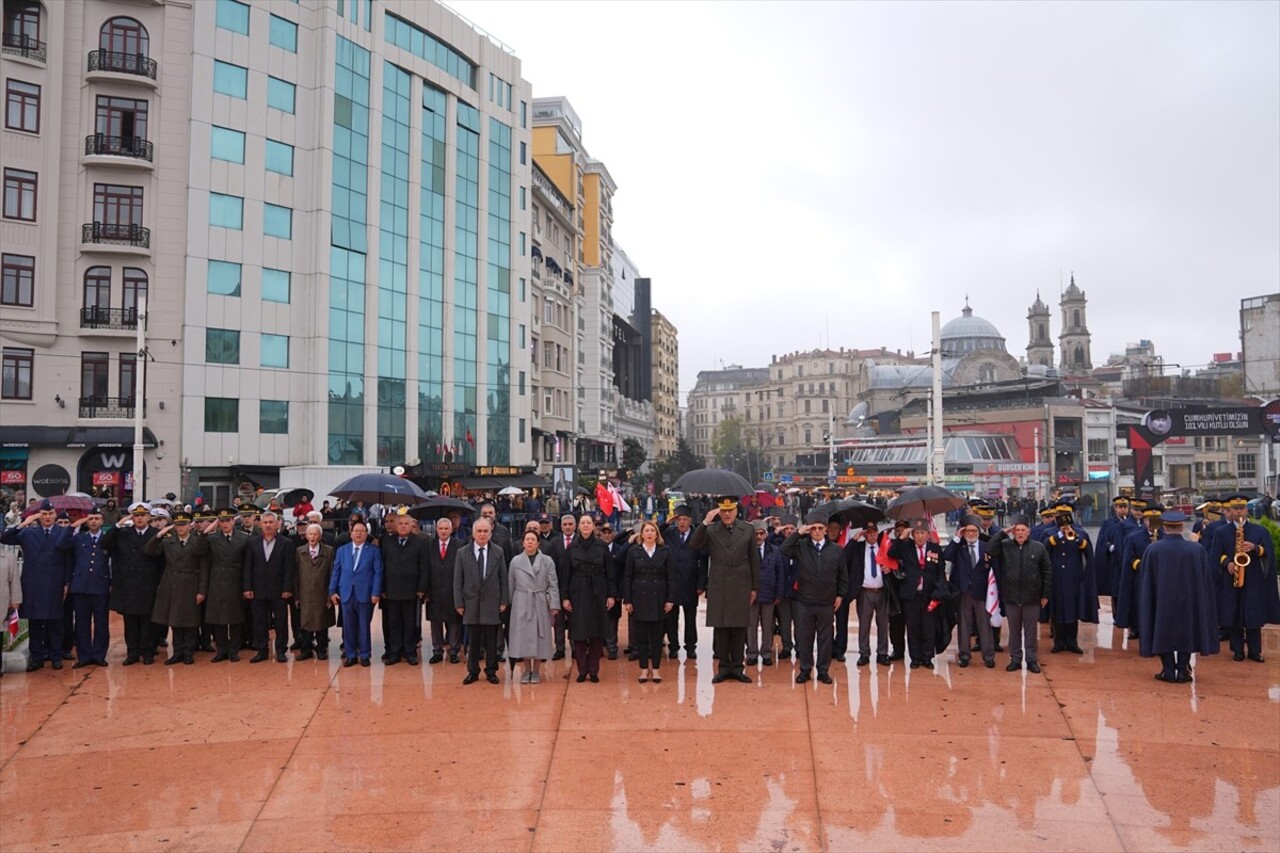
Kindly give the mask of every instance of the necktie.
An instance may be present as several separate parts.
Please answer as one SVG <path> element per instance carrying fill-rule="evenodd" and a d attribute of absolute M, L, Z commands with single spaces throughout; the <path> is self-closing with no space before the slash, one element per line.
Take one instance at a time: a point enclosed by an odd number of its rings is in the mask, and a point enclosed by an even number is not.
<path fill-rule="evenodd" d="M 760 554 L 762 561 L 764 558 L 764 552 L 765 550 L 763 545 L 759 548 Z"/>
<path fill-rule="evenodd" d="M 570 546 L 571 542 L 571 536 L 565 536 L 565 542 L 564 544 L 566 549 Z"/>
<path fill-rule="evenodd" d="M 972 565 L 976 568 L 979 564 L 978 546 L 975 544 L 971 546 L 972 558 Z"/>
<path fill-rule="evenodd" d="M 361 546 L 355 546 L 353 553 L 353 569 L 358 566 L 360 555 Z"/>
<path fill-rule="evenodd" d="M 868 546 L 866 556 L 867 561 L 870 565 L 871 570 L 870 574 L 873 579 L 877 577 L 877 567 L 874 548 L 872 546 Z"/>
<path fill-rule="evenodd" d="M 406 540 L 403 536 L 399 538 L 399 543 L 402 548 L 406 544 Z"/>
<path fill-rule="evenodd" d="M 482 582 L 487 576 L 487 568 L 485 556 L 485 548 L 483 547 L 479 548 L 478 560 L 481 570 Z"/>
<path fill-rule="evenodd" d="M 441 542 L 440 547 L 440 555 L 441 559 L 445 559 L 447 552 L 447 542 Z"/>
<path fill-rule="evenodd" d="M 918 549 L 918 555 L 919 565 L 923 568 L 925 564 L 925 559 L 926 549 L 922 547 Z"/>
<path fill-rule="evenodd" d="M 825 543 L 823 541 L 819 541 L 815 546 L 819 553 L 822 549 Z"/>

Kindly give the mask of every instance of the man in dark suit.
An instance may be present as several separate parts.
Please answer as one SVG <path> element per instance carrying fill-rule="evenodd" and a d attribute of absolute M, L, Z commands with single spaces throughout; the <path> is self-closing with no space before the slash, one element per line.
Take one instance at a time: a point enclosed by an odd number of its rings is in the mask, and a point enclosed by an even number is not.
<path fill-rule="evenodd" d="M 878 551 L 881 546 L 876 522 L 870 520 L 845 546 L 846 559 L 849 575 L 848 598 L 857 598 L 859 656 L 857 662 L 858 667 L 867 666 L 870 661 L 870 633 L 873 620 L 876 626 L 877 648 L 877 663 L 883 665 L 890 664 L 888 601 L 883 569 L 878 562 Z"/>
<path fill-rule="evenodd" d="M 935 651 L 935 615 L 928 607 L 935 584 L 944 577 L 941 547 L 930 540 L 930 525 L 927 519 L 922 518 L 912 521 L 910 538 L 896 540 L 892 547 L 892 554 L 900 563 L 894 575 L 897 585 L 897 591 L 905 619 L 908 647 L 911 658 L 910 668 L 931 667 Z"/>
<path fill-rule="evenodd" d="M 687 660 L 697 660 L 697 633 L 696 616 L 699 599 L 706 587 L 706 558 L 692 547 L 691 509 L 682 503 L 673 509 L 674 521 L 664 534 L 664 542 L 671 550 L 676 579 L 675 588 L 671 591 L 673 607 L 666 617 L 666 630 L 669 658 L 677 661 L 681 637 L 679 622 L 682 616 L 684 620 L 683 640 Z"/>
<path fill-rule="evenodd" d="M 970 632 L 976 628 L 984 664 L 988 668 L 994 668 L 994 638 L 989 615 L 985 606 L 990 572 L 985 542 L 980 541 L 981 519 L 974 514 L 963 517 L 956 536 L 943 552 L 943 560 L 951 564 L 950 580 L 960 591 L 958 603 L 959 614 L 958 655 L 959 666 L 963 668 L 970 664 Z"/>
<path fill-rule="evenodd" d="M 840 609 L 848 587 L 846 556 L 836 541 L 827 541 L 828 525 L 825 517 L 815 513 L 806 518 L 806 522 L 785 540 L 781 547 L 782 553 L 796 562 L 798 586 L 796 604 L 796 643 L 800 666 L 796 679 L 797 685 L 807 682 L 815 665 L 814 649 L 816 640 L 817 651 L 816 664 L 818 680 L 825 684 L 833 683 L 828 671 L 832 657 L 833 614 Z"/>
<path fill-rule="evenodd" d="M 448 517 L 437 519 L 435 527 L 436 535 L 426 548 L 428 582 L 426 587 L 427 601 L 427 617 L 431 624 L 432 652 L 429 664 L 440 664 L 447 646 L 450 663 L 458 664 L 461 645 L 462 624 L 453 604 L 453 587 L 454 571 L 457 555 L 464 545 L 454 534 L 453 522 Z"/>
<path fill-rule="evenodd" d="M 151 616 L 162 567 L 161 561 L 144 553 L 145 544 L 157 534 L 150 524 L 150 508 L 145 502 L 135 502 L 129 506 L 129 517 L 104 532 L 102 547 L 110 554 L 112 562 L 111 609 L 121 614 L 127 653 L 122 665 L 130 666 L 140 662 L 150 664 L 154 661 L 155 636 Z"/>
<path fill-rule="evenodd" d="M 385 589 L 381 605 L 387 616 L 386 665 L 394 665 L 403 659 L 415 667 L 418 663 L 415 628 L 420 624 L 418 602 L 425 597 L 429 585 L 427 555 L 430 548 L 425 538 L 415 532 L 415 521 L 402 508 L 401 512 L 388 518 L 388 532 L 382 537 L 381 544 Z"/>
<path fill-rule="evenodd" d="M 458 554 L 455 564 L 453 600 L 456 609 L 468 631 L 468 672 L 463 683 L 469 685 L 478 680 L 480 652 L 484 649 L 486 680 L 492 684 L 498 684 L 498 633 L 501 623 L 501 615 L 509 606 L 509 595 L 506 557 L 501 548 L 491 544 L 492 525 L 487 519 L 479 518 L 472 527 L 473 542 Z"/>
<path fill-rule="evenodd" d="M 540 545 L 540 550 L 549 556 L 557 566 L 563 565 L 565 553 L 573 541 L 576 531 L 576 518 L 570 513 L 564 513 L 560 519 L 560 534 L 551 536 Z M 555 647 L 553 661 L 565 658 L 565 634 L 568 615 L 562 610 L 555 615 L 553 628 Z"/>
<path fill-rule="evenodd" d="M 288 604 L 296 588 L 296 550 L 291 543 L 279 535 L 279 518 L 272 511 L 261 515 L 261 532 L 251 537 L 244 553 L 244 595 L 251 603 L 253 622 L 253 638 L 257 654 L 251 659 L 251 663 L 263 662 L 268 658 L 270 624 L 274 621 L 276 660 L 282 663 L 287 662 L 288 638 Z"/>

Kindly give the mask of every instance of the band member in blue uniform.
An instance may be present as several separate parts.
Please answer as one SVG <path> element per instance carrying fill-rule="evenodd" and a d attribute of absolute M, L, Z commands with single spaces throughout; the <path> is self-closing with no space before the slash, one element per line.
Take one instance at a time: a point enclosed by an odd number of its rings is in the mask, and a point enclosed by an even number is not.
<path fill-rule="evenodd" d="M 1137 587 L 1137 572 L 1144 550 L 1162 535 L 1161 515 L 1163 508 L 1158 502 L 1144 506 L 1140 513 L 1142 524 L 1126 536 L 1118 550 L 1120 567 L 1115 589 L 1116 593 L 1113 599 L 1113 617 L 1115 626 L 1127 630 L 1129 639 L 1137 639 L 1139 635 L 1139 625 Z"/>
<path fill-rule="evenodd" d="M 1118 496 L 1112 500 L 1113 514 L 1102 522 L 1095 545 L 1096 582 L 1099 594 L 1112 597 L 1113 611 L 1118 591 L 1119 571 L 1125 537 L 1137 529 L 1137 523 L 1131 518 L 1129 499 L 1124 496 Z"/>
<path fill-rule="evenodd" d="M 1241 661 L 1247 658 L 1260 663 L 1265 661 L 1261 653 L 1261 629 L 1263 625 L 1280 623 L 1280 593 L 1277 589 L 1277 581 L 1274 542 L 1266 528 L 1248 520 L 1247 497 L 1243 495 L 1232 495 L 1223 499 L 1227 522 L 1215 529 L 1208 554 L 1211 563 L 1219 568 L 1218 602 L 1219 624 L 1227 629 L 1234 660 Z"/>
<path fill-rule="evenodd" d="M 1161 516 L 1165 535 L 1144 550 L 1138 573 L 1140 653 L 1143 657 L 1160 656 L 1163 668 L 1154 676 L 1157 680 L 1173 683 L 1191 682 L 1190 654 L 1217 654 L 1221 645 L 1217 638 L 1217 615 L 1215 607 L 1214 573 L 1204 548 L 1183 538 L 1182 532 L 1186 517 L 1182 512 L 1170 511 Z"/>
<path fill-rule="evenodd" d="M 1049 554 L 1053 569 L 1053 582 L 1049 605 L 1050 618 L 1055 623 L 1053 653 L 1067 651 L 1077 654 L 1083 653 L 1078 641 L 1079 621 L 1098 623 L 1098 598 L 1092 569 L 1093 551 L 1092 543 L 1083 527 L 1075 525 L 1073 518 L 1074 507 L 1070 503 L 1062 502 L 1055 507 L 1056 529 L 1046 536 L 1044 542 Z"/>

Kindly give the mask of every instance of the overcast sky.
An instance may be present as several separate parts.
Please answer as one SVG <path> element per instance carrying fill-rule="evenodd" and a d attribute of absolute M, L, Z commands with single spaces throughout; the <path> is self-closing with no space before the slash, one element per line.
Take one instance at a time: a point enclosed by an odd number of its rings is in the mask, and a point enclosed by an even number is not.
<path fill-rule="evenodd" d="M 1141 337 L 1151 339 L 1167 362 L 1203 366 L 1214 352 L 1239 351 L 1239 299 L 1280 290 L 1280 4 L 1275 2 L 1141 3 L 560 2 L 462 0 L 448 4 L 515 50 L 536 96 L 567 95 L 582 120 L 587 151 L 605 162 L 619 187 L 614 200 L 615 238 L 654 284 L 654 305 L 679 327 L 682 401 L 700 371 L 724 364 L 765 365 L 771 354 L 823 346 L 928 350 L 932 310 L 957 317 L 968 293 L 974 312 L 997 324 L 1015 357 L 1025 356 L 1027 309 L 1038 290 L 1054 310 L 1052 335 L 1060 331 L 1059 288 L 1072 274 L 1088 296 L 1094 365 Z"/>

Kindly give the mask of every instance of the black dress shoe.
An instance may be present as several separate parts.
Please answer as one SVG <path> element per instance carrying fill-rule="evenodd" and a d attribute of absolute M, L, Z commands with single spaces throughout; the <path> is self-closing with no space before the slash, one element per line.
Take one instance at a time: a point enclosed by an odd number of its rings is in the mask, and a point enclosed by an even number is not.
<path fill-rule="evenodd" d="M 820 672 L 817 676 L 818 681 L 824 684 L 832 684 L 833 680 L 829 674 L 825 672 Z"/>
<path fill-rule="evenodd" d="M 82 660 L 76 662 L 72 667 L 73 670 L 81 669 L 89 667 L 95 665 L 95 662 L 90 660 Z"/>
<path fill-rule="evenodd" d="M 223 651 L 218 651 L 211 660 L 212 663 L 216 663 L 225 661 L 229 659 L 229 652 Z"/>
<path fill-rule="evenodd" d="M 806 670 L 801 670 L 797 675 L 795 679 L 795 684 L 802 684 L 808 682 L 810 678 L 810 673 Z"/>
<path fill-rule="evenodd" d="M 1027 664 L 1027 670 L 1032 673 L 1037 674 L 1041 673 L 1041 668 L 1038 662 L 1031 662 Z"/>
<path fill-rule="evenodd" d="M 857 667 L 864 667 L 868 665 L 870 661 L 869 656 L 865 655 L 860 655 L 857 661 Z"/>
<path fill-rule="evenodd" d="M 188 653 L 183 655 L 182 659 L 183 665 L 194 665 L 195 662 L 193 654 Z"/>
<path fill-rule="evenodd" d="M 1066 651 L 1066 647 L 1055 645 L 1050 649 L 1050 654 L 1056 654 L 1061 652 Z"/>
<path fill-rule="evenodd" d="M 901 651 L 895 651 L 890 656 L 891 660 L 895 661 L 904 660 L 905 658 L 905 652 Z"/>
<path fill-rule="evenodd" d="M 37 671 L 43 668 L 43 661 L 32 661 L 27 665 L 26 670 L 28 673 Z"/>
<path fill-rule="evenodd" d="M 728 679 L 729 675 L 727 672 L 718 672 L 712 679 L 712 683 L 715 684 L 721 683 Z"/>
<path fill-rule="evenodd" d="M 995 664 L 994 660 L 989 659 L 984 661 L 984 666 L 987 668 L 994 668 Z"/>
<path fill-rule="evenodd" d="M 284 652 L 278 652 L 275 657 L 276 662 L 281 663 L 286 663 L 288 660 L 287 654 Z"/>
<path fill-rule="evenodd" d="M 846 662 L 846 654 L 842 652 L 838 654 L 833 654 L 832 660 L 839 662 Z"/>
<path fill-rule="evenodd" d="M 889 665 L 892 661 L 891 656 L 887 655 L 877 655 L 876 660 L 878 664 L 883 665 Z"/>
<path fill-rule="evenodd" d="M 51 665 L 52 669 L 57 670 L 63 669 L 63 663 L 61 659 L 56 659 L 56 658 L 51 661 Z"/>
<path fill-rule="evenodd" d="M 576 683 L 584 683 L 587 677 L 585 673 L 579 673 L 576 678 Z"/>
<path fill-rule="evenodd" d="M 618 652 L 615 650 L 607 653 L 607 659 L 612 661 L 618 659 Z M 630 656 L 627 658 L 630 659 Z"/>
<path fill-rule="evenodd" d="M 554 653 L 551 660 L 561 660 L 565 658 L 565 651 L 562 649 L 557 649 Z M 451 662 L 457 656 L 455 655 L 451 655 Z"/>
<path fill-rule="evenodd" d="M 356 665 L 357 661 L 355 658 L 345 658 L 342 665 L 345 667 L 352 667 Z"/>
<path fill-rule="evenodd" d="M 443 654 L 439 653 L 433 653 L 427 662 L 430 664 L 438 664 L 442 662 L 444 658 Z"/>
<path fill-rule="evenodd" d="M 234 651 L 229 654 L 229 660 L 232 662 L 239 662 L 240 658 L 238 652 Z"/>
<path fill-rule="evenodd" d="M 164 662 L 166 666 L 175 665 L 183 662 L 183 657 L 179 654 L 175 653 L 168 658 Z"/>
<path fill-rule="evenodd" d="M 250 659 L 250 663 L 254 663 L 254 664 L 268 660 L 268 655 L 265 651 L 261 651 L 256 654 Z"/>
<path fill-rule="evenodd" d="M 1247 655 L 1249 660 L 1260 663 L 1264 663 L 1265 659 L 1260 653 L 1254 652 Z"/>
<path fill-rule="evenodd" d="M 138 656 L 128 656 L 124 659 L 123 664 L 125 666 L 130 666 L 139 663 L 140 659 Z"/>
<path fill-rule="evenodd" d="M 414 666 L 419 666 L 419 658 L 415 655 L 410 655 L 406 657 L 406 661 L 409 665 Z"/>
<path fill-rule="evenodd" d="M 154 656 L 142 656 L 142 662 L 144 666 L 148 666 L 154 663 Z"/>
<path fill-rule="evenodd" d="M 75 660 L 75 655 L 70 652 L 62 652 L 61 659 L 65 661 L 70 661 Z"/>
<path fill-rule="evenodd" d="M 469 674 L 463 678 L 463 685 L 469 685 L 475 683 L 478 679 L 478 674 Z"/>
<path fill-rule="evenodd" d="M 1187 672 L 1183 671 L 1177 673 L 1175 677 L 1176 683 L 1193 683 L 1193 676 Z"/>
<path fill-rule="evenodd" d="M 966 657 L 959 658 L 958 664 L 960 668 L 967 668 L 970 662 L 970 658 Z"/>
<path fill-rule="evenodd" d="M 402 658 L 398 655 L 394 655 L 392 656 L 385 656 L 383 659 L 383 663 L 388 666 L 395 665 L 399 663 Z"/>
<path fill-rule="evenodd" d="M 382 663 L 386 664 L 391 657 L 390 653 L 384 653 L 380 659 Z"/>
<path fill-rule="evenodd" d="M 917 669 L 921 666 L 920 662 L 913 660 L 910 664 L 910 669 Z"/>
<path fill-rule="evenodd" d="M 1011 661 L 1006 667 L 1006 671 L 1010 672 L 1019 671 L 1022 667 L 1021 663 Z"/>
<path fill-rule="evenodd" d="M 761 661 L 763 666 L 774 666 L 774 661 L 772 657 L 763 657 Z"/>
<path fill-rule="evenodd" d="M 297 654 L 295 659 L 299 661 L 308 660 L 312 659 L 314 657 L 314 653 L 310 649 L 301 651 Z"/>
<path fill-rule="evenodd" d="M 329 655 L 327 649 L 316 649 L 315 655 L 318 660 L 327 660 Z"/>
<path fill-rule="evenodd" d="M 1074 654 L 1081 655 L 1084 653 L 1083 649 L 1077 645 L 1070 645 L 1066 650 Z"/>
<path fill-rule="evenodd" d="M 979 651 L 981 650 L 980 643 L 973 643 L 970 648 L 970 652 Z"/>
<path fill-rule="evenodd" d="M 750 666 L 756 666 L 758 662 L 758 657 L 751 656 L 746 658 L 745 665 Z"/>
<path fill-rule="evenodd" d="M 491 684 L 499 684 L 499 679 L 497 675 L 493 673 L 486 674 L 486 680 Z"/>
<path fill-rule="evenodd" d="M 591 683 L 599 683 L 599 677 L 597 673 L 589 673 L 588 677 Z"/>
<path fill-rule="evenodd" d="M 360 666 L 367 668 L 371 666 L 371 662 L 369 658 L 360 658 Z"/>
<path fill-rule="evenodd" d="M 753 683 L 753 679 L 749 676 L 741 672 L 730 674 L 732 679 L 741 683 Z"/>
<path fill-rule="evenodd" d="M 1127 634 L 1127 640 L 1134 640 L 1139 639 L 1138 631 L 1130 630 Z"/>
<path fill-rule="evenodd" d="M 697 660 L 698 656 L 696 650 L 689 650 L 686 654 L 686 660 Z"/>
<path fill-rule="evenodd" d="M 295 642 L 290 645 L 289 648 L 290 651 L 296 651 L 300 650 L 300 646 L 299 642 Z"/>
<path fill-rule="evenodd" d="M 104 667 L 108 666 L 108 662 L 104 659 L 99 659 L 92 662 L 96 665 L 100 667 Z"/>
<path fill-rule="evenodd" d="M 1169 683 L 1177 683 L 1177 679 L 1176 675 L 1167 675 L 1162 671 L 1155 674 L 1154 678 L 1159 681 Z"/>

